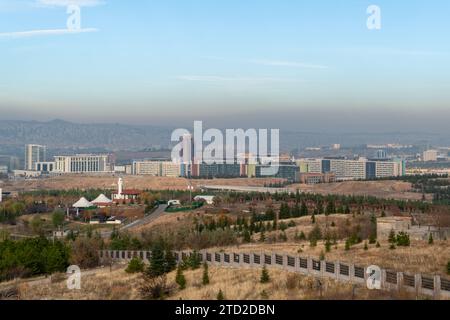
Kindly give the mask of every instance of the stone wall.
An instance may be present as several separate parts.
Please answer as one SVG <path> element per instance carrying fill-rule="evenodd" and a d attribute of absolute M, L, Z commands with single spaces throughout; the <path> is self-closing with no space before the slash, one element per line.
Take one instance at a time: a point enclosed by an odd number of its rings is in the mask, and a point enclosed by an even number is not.
<path fill-rule="evenodd" d="M 306 275 L 331 278 L 340 281 L 348 281 L 352 283 L 365 285 L 368 280 L 367 266 L 355 265 L 340 261 L 326 261 L 311 257 L 305 257 L 277 252 L 250 252 L 244 253 L 203 250 L 198 252 L 201 261 L 216 266 L 242 268 L 261 268 L 265 265 L 269 268 L 277 268 L 292 272 L 297 272 Z M 439 275 L 434 275 L 412 274 L 390 270 L 381 270 L 381 290 L 403 290 L 416 293 L 418 295 L 426 295 L 431 296 L 436 299 L 450 299 L 450 279 L 441 278 Z M 117 261 L 128 261 L 135 257 L 140 257 L 143 261 L 148 263 L 151 256 L 151 251 L 120 251 L 104 250 L 99 252 L 100 258 L 103 262 L 108 260 Z M 191 251 L 175 251 L 174 254 L 178 263 L 195 253 Z"/>

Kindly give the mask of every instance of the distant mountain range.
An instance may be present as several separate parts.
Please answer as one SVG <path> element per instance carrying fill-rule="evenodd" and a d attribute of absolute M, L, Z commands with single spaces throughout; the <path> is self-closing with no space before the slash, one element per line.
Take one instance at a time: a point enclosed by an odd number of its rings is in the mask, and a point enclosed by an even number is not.
<path fill-rule="evenodd" d="M 147 150 L 158 145 L 166 149 L 170 144 L 170 136 L 173 129 L 166 127 L 118 124 L 86 124 L 74 123 L 61 120 L 55 120 L 47 122 L 29 121 L 0 120 L 0 154 L 23 154 L 23 148 L 25 144 L 33 143 L 46 145 L 50 149 L 56 150 L 95 151 L 114 151 L 121 150 L 138 151 Z M 374 144 L 392 143 L 430 145 L 450 145 L 450 137 L 446 135 L 429 134 L 412 132 L 368 133 L 342 133 L 338 134 L 314 132 L 300 132 L 281 130 L 280 135 L 280 142 L 282 151 L 299 150 L 306 147 L 338 143 L 344 146 L 361 146 L 369 143 Z"/>
<path fill-rule="evenodd" d="M 170 141 L 170 136 L 171 130 L 167 128 L 161 128 L 153 126 L 141 126 L 118 124 L 85 124 L 73 123 L 61 120 L 55 120 L 47 122 L 29 121 L 20 121 L 2 120 L 0 123 L 0 145 L 9 146 L 22 146 L 29 143 L 42 144 L 52 148 L 84 148 L 88 149 L 93 148 L 103 148 L 109 150 L 125 149 L 126 150 L 135 150 L 147 148 L 157 145 L 168 146 Z"/>

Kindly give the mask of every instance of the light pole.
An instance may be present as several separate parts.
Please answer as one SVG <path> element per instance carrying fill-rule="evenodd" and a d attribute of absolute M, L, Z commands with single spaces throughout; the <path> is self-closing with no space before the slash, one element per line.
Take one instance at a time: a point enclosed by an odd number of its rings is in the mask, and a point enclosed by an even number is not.
<path fill-rule="evenodd" d="M 188 185 L 190 204 L 192 204 L 192 193 L 193 187 L 190 180 L 188 180 Z"/>

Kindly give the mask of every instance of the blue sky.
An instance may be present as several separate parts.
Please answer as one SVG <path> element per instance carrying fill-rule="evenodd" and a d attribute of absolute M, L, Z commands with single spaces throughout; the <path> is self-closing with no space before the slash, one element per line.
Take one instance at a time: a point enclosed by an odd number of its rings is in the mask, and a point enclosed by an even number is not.
<path fill-rule="evenodd" d="M 196 119 L 231 121 L 237 117 L 270 121 L 276 114 L 281 119 L 287 114 L 302 118 L 326 112 L 330 115 L 360 115 L 361 120 L 382 111 L 387 119 L 410 113 L 418 117 L 434 114 L 438 123 L 443 115 L 448 115 L 450 98 L 450 2 L 445 0 L 418 1 L 366 0 L 215 0 L 81 0 L 81 27 L 89 31 L 75 34 L 40 31 L 66 28 L 66 0 L 0 0 L 0 118 L 29 119 L 46 119 L 61 118 L 75 121 L 149 123 L 181 122 Z M 382 30 L 367 30 L 367 7 L 373 3 L 381 8 Z M 29 32 L 26 36 L 16 32 Z"/>

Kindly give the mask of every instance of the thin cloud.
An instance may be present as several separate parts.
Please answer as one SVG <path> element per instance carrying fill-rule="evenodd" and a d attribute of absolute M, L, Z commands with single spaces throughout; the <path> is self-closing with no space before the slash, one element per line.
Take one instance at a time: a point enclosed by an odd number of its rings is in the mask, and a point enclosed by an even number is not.
<path fill-rule="evenodd" d="M 250 83 L 273 82 L 298 82 L 302 80 L 281 78 L 265 77 L 229 77 L 210 75 L 204 76 L 206 75 L 179 75 L 174 77 L 175 79 L 185 81 L 208 82 L 241 82 Z"/>
<path fill-rule="evenodd" d="M 268 66 L 287 67 L 297 68 L 318 69 L 327 69 L 328 67 L 323 65 L 311 64 L 299 62 L 290 61 L 270 60 L 260 60 L 257 59 L 248 61 L 251 63 Z"/>
<path fill-rule="evenodd" d="M 307 63 L 294 61 L 279 60 L 259 59 L 229 59 L 221 57 L 213 56 L 205 56 L 204 58 L 211 60 L 228 62 L 247 63 L 256 64 L 265 66 L 282 67 L 296 68 L 313 69 L 326 69 L 329 67 L 324 65 Z"/>
<path fill-rule="evenodd" d="M 38 6 L 62 6 L 66 7 L 70 5 L 76 5 L 82 7 L 92 7 L 100 5 L 104 3 L 104 1 L 98 0 L 37 0 L 36 2 Z"/>
<path fill-rule="evenodd" d="M 17 32 L 0 33 L 0 38 L 7 38 L 11 39 L 24 38 L 38 36 L 59 35 L 83 33 L 96 32 L 99 30 L 95 28 L 83 28 L 81 29 L 76 30 L 64 29 L 52 29 L 36 30 Z"/>

